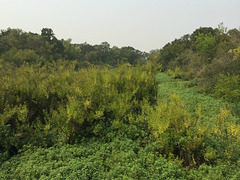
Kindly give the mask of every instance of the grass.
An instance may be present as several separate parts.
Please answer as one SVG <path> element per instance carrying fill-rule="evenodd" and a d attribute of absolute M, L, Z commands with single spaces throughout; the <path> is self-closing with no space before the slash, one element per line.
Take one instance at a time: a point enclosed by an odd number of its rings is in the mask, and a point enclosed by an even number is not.
<path fill-rule="evenodd" d="M 179 95 L 181 99 L 192 114 L 193 113 L 197 110 L 200 106 L 202 110 L 202 115 L 206 116 L 206 117 L 210 118 L 214 116 L 218 113 L 220 108 L 229 107 L 230 105 L 222 100 L 214 98 L 209 95 L 202 94 L 198 92 L 198 87 L 194 85 L 192 85 L 190 81 L 179 79 L 174 79 L 164 73 L 160 73 L 157 75 L 158 91 L 158 97 L 161 99 L 169 99 L 170 94 L 175 94 Z"/>

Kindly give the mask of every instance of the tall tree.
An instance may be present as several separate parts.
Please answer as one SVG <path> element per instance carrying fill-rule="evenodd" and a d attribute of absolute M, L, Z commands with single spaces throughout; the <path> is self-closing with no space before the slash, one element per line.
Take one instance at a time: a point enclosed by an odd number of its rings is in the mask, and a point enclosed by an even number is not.
<path fill-rule="evenodd" d="M 51 28 L 43 28 L 41 31 L 41 36 L 43 36 L 47 42 L 48 41 L 51 45 L 53 43 L 53 39 L 55 38 L 53 31 Z"/>

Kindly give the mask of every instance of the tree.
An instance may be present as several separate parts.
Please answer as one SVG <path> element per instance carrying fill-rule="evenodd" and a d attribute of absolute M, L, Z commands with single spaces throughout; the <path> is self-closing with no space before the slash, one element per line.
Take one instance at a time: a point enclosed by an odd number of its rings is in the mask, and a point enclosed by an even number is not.
<path fill-rule="evenodd" d="M 53 40 L 55 37 L 52 29 L 48 28 L 43 28 L 41 31 L 41 36 L 43 36 L 47 42 L 48 41 L 51 45 L 53 42 Z"/>
<path fill-rule="evenodd" d="M 109 43 L 105 41 L 106 42 L 102 42 L 100 46 L 101 46 L 103 52 L 108 52 L 110 49 L 110 44 Z"/>
<path fill-rule="evenodd" d="M 12 49 L 8 51 L 8 52 L 1 56 L 2 59 L 7 62 L 13 63 L 13 65 L 18 66 L 20 66 L 25 62 L 33 64 L 35 64 L 39 63 L 40 59 L 40 57 L 32 50 L 28 49 L 22 50 L 23 49 L 17 50 L 16 48 L 12 48 Z"/>
<path fill-rule="evenodd" d="M 61 58 L 64 58 L 64 48 L 63 41 L 65 40 L 59 40 L 55 37 L 53 37 L 51 46 L 52 54 L 54 60 L 57 60 Z"/>
<path fill-rule="evenodd" d="M 80 47 L 75 45 L 71 44 L 71 39 L 67 39 L 69 40 L 65 40 L 63 41 L 64 51 L 64 57 L 69 60 L 76 60 L 80 55 L 81 51 Z"/>
<path fill-rule="evenodd" d="M 213 58 L 215 54 L 216 48 L 216 40 L 214 36 L 210 33 L 207 34 L 199 33 L 198 36 L 194 37 L 196 38 L 195 45 L 195 47 L 198 53 L 202 55 L 204 55 L 208 57 Z"/>
<path fill-rule="evenodd" d="M 236 29 L 232 29 L 228 31 L 228 33 L 230 41 L 235 47 L 231 47 L 234 48 L 239 45 L 240 45 L 240 31 L 239 30 L 235 28 Z"/>
<path fill-rule="evenodd" d="M 191 34 L 190 39 L 193 44 L 196 40 L 196 37 L 200 34 L 209 34 L 210 33 L 213 37 L 216 33 L 217 29 L 213 29 L 212 27 L 201 27 L 197 29 Z"/>

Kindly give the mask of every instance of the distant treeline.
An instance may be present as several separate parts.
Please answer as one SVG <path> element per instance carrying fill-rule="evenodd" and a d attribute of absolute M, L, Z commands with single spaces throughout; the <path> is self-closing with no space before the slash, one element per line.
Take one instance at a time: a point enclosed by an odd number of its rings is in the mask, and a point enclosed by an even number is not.
<path fill-rule="evenodd" d="M 76 60 L 79 67 L 80 66 L 88 66 L 89 64 L 98 65 L 109 64 L 107 65 L 115 66 L 120 63 L 129 63 L 133 65 L 140 63 L 141 64 L 145 62 L 148 57 L 148 53 L 142 52 L 131 47 L 130 46 L 126 47 L 119 48 L 115 46 L 111 48 L 109 42 L 103 42 L 99 45 L 91 45 L 87 43 L 77 44 L 72 44 L 71 39 L 65 40 L 63 39 L 59 40 L 54 34 L 53 30 L 49 28 L 44 28 L 41 30 L 41 34 L 26 32 L 20 29 L 13 29 L 9 28 L 6 30 L 1 30 L 0 37 L 0 58 L 3 63 L 9 63 L 15 66 L 19 66 L 26 62 L 33 64 L 39 63 L 44 64 L 50 63 L 59 59 L 64 60 Z"/>

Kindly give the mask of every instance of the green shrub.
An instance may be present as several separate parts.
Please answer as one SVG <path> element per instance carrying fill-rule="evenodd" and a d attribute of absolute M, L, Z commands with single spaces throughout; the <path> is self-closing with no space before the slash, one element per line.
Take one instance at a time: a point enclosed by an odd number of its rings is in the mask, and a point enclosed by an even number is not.
<path fill-rule="evenodd" d="M 182 78 L 183 76 L 183 72 L 179 67 L 175 67 L 175 69 L 173 70 L 169 69 L 167 73 L 168 73 L 168 75 L 175 79 L 178 78 Z"/>
<path fill-rule="evenodd" d="M 214 91 L 215 96 L 219 98 L 223 98 L 225 100 L 232 102 L 239 102 L 240 100 L 240 76 L 238 75 L 233 75 L 227 74 L 229 75 L 220 75 L 221 78 L 216 84 Z"/>
<path fill-rule="evenodd" d="M 146 121 L 149 127 L 150 131 L 161 146 L 160 152 L 167 155 L 171 158 L 172 156 L 177 157 L 183 160 L 183 165 L 192 166 L 192 167 L 201 165 L 202 163 L 215 164 L 219 161 L 227 161 L 235 163 L 239 160 L 239 140 L 240 136 L 239 131 L 239 118 L 235 116 L 224 105 L 224 102 L 205 95 L 199 94 L 195 88 L 196 87 L 186 88 L 185 84 L 189 82 L 171 79 L 164 74 L 159 74 L 157 80 L 159 82 L 158 93 L 162 100 L 155 106 L 150 106 L 146 103 L 143 107 L 143 113 L 141 118 L 142 122 Z M 171 93 L 178 93 L 179 96 L 177 96 Z"/>
<path fill-rule="evenodd" d="M 115 69 L 110 71 L 106 68 L 98 68 L 90 67 L 86 69 L 82 68 L 76 71 L 74 62 L 70 63 L 60 60 L 58 62 L 41 67 L 37 66 L 31 66 L 26 63 L 20 67 L 15 69 L 0 70 L 1 77 L 0 80 L 1 87 L 0 88 L 0 108 L 1 126 L 10 125 L 10 133 L 14 141 L 9 144 L 19 150 L 24 145 L 29 144 L 48 146 L 61 142 L 73 143 L 78 137 L 91 136 L 100 136 L 104 135 L 105 129 L 114 126 L 116 130 L 121 127 L 118 124 L 122 125 L 130 113 L 137 113 L 141 111 L 140 103 L 143 99 L 147 99 L 149 103 L 154 103 L 156 99 L 155 67 L 150 64 L 144 66 L 132 67 L 122 65 Z M 2 143 L 4 143 L 6 136 L 4 135 Z M 4 151 L 10 148 L 4 147 Z"/>

